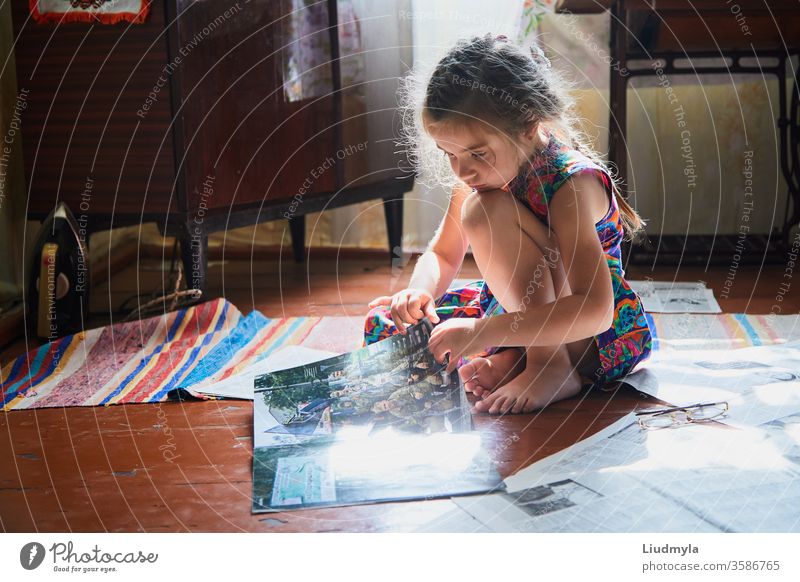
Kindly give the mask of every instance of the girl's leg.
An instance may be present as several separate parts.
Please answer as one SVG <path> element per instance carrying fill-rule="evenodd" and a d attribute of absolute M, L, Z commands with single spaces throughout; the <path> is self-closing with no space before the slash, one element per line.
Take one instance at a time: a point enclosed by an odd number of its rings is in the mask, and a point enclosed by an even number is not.
<path fill-rule="evenodd" d="M 563 296 L 571 293 L 561 257 L 556 236 L 528 209 L 506 192 L 496 191 L 472 195 L 465 203 L 462 218 L 462 223 L 468 235 L 476 262 L 493 293 L 506 312 L 523 312 L 531 307 L 550 303 Z M 475 409 L 492 413 L 527 412 L 544 407 L 551 402 L 576 395 L 580 390 L 583 380 L 576 370 L 584 357 L 591 358 L 596 347 L 592 337 L 568 345 L 526 348 L 524 370 L 477 403 Z"/>

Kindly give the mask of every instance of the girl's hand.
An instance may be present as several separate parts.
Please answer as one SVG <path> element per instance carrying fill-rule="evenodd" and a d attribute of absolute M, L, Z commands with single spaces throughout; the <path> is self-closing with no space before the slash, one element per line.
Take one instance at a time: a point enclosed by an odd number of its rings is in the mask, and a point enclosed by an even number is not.
<path fill-rule="evenodd" d="M 426 315 L 433 324 L 439 323 L 440 319 L 436 313 L 434 299 L 429 292 L 423 289 L 408 288 L 389 296 L 378 297 L 369 303 L 369 307 L 373 308 L 380 305 L 390 305 L 392 319 L 401 334 L 406 332 L 406 325 L 417 324 Z"/>
<path fill-rule="evenodd" d="M 432 330 L 429 342 L 429 347 L 436 361 L 442 363 L 446 354 L 449 353 L 449 359 L 446 370 L 449 374 L 454 370 L 463 356 L 482 351 L 477 343 L 478 337 L 478 318 L 454 318 L 446 321 Z"/>

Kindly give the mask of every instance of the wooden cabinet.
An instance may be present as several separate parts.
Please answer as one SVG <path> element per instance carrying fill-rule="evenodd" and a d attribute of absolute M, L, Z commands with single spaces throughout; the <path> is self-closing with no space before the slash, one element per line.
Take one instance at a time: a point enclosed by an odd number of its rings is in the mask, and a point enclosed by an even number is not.
<path fill-rule="evenodd" d="M 384 198 L 390 250 L 400 246 L 403 193 L 411 189 L 414 179 L 397 168 L 404 166 L 396 145 L 397 119 L 394 109 L 399 78 L 410 61 L 410 32 L 401 17 L 406 2 L 327 1 L 319 4 L 294 0 L 154 0 L 148 20 L 142 25 L 36 24 L 28 16 L 28 0 L 13 0 L 18 83 L 27 100 L 22 123 L 30 218 L 42 218 L 62 199 L 78 215 L 84 215 L 89 231 L 154 220 L 162 231 L 180 236 L 184 265 L 192 287 L 204 286 L 208 233 L 277 218 L 289 218 L 297 259 L 304 257 L 304 214 L 375 198 Z"/>

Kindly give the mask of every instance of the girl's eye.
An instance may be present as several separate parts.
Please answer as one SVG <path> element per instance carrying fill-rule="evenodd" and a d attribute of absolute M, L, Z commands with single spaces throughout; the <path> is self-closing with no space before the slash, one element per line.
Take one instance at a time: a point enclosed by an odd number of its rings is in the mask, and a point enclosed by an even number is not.
<path fill-rule="evenodd" d="M 473 158 L 478 159 L 483 159 L 485 152 L 473 152 L 472 155 Z"/>

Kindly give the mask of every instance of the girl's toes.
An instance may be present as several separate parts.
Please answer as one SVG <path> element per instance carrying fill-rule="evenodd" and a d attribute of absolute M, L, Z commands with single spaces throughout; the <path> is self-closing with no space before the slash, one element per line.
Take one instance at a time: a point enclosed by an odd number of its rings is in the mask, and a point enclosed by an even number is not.
<path fill-rule="evenodd" d="M 489 412 L 491 408 L 494 404 L 500 395 L 497 393 L 492 393 L 486 397 L 481 400 L 477 401 L 474 406 L 476 411 L 483 412 Z"/>
<path fill-rule="evenodd" d="M 488 361 L 484 358 L 478 357 L 458 368 L 458 373 L 466 391 L 469 392 L 474 392 L 476 387 L 480 386 L 481 373 Z"/>
<path fill-rule="evenodd" d="M 526 396 L 522 395 L 517 398 L 511 411 L 512 414 L 519 414 L 528 412 L 528 400 Z"/>
<path fill-rule="evenodd" d="M 473 360 L 462 365 L 458 370 L 459 377 L 461 378 L 462 382 L 465 382 L 474 375 L 475 369 L 475 364 Z"/>
<path fill-rule="evenodd" d="M 500 413 L 504 415 L 507 414 L 511 414 L 514 406 L 516 405 L 517 398 L 513 396 L 508 396 L 500 408 Z"/>
<path fill-rule="evenodd" d="M 477 386 L 477 379 L 474 378 L 476 369 L 474 362 L 471 361 L 466 363 L 458 369 L 458 375 L 467 392 L 473 392 Z"/>
<path fill-rule="evenodd" d="M 480 396 L 482 391 L 482 387 L 478 384 L 477 380 L 473 380 L 468 382 L 464 382 L 464 388 L 466 392 L 470 392 L 476 395 L 476 396 Z"/>
<path fill-rule="evenodd" d="M 508 396 L 499 396 L 494 402 L 490 408 L 489 411 L 490 414 L 498 414 L 502 413 L 508 400 Z"/>
<path fill-rule="evenodd" d="M 513 413 L 518 414 L 524 414 L 531 413 L 542 407 L 537 403 L 537 400 L 533 396 L 529 395 L 524 395 L 519 398 L 513 409 Z"/>

